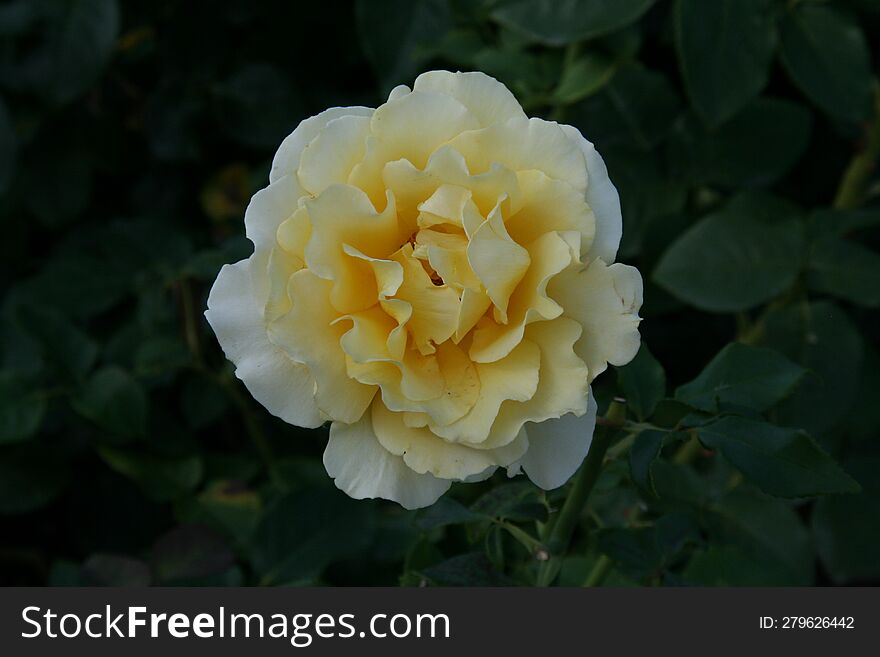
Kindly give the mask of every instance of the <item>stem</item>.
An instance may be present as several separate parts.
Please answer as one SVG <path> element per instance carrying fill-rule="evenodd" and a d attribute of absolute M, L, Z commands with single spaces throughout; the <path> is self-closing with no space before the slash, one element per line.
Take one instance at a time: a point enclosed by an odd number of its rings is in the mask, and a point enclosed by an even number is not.
<path fill-rule="evenodd" d="M 192 290 L 187 277 L 179 278 L 177 285 L 183 316 L 185 339 L 196 363 L 199 364 L 202 362 L 197 320 L 192 295 Z"/>
<path fill-rule="evenodd" d="M 847 210 L 860 207 L 866 201 L 868 183 L 875 168 L 877 160 L 880 156 L 880 85 L 875 85 L 874 114 L 872 122 L 867 126 L 865 144 L 863 149 L 854 156 L 844 173 L 838 188 L 833 205 L 834 209 Z"/>
<path fill-rule="evenodd" d="M 596 431 L 587 456 L 576 476 L 574 484 L 550 532 L 549 538 L 546 543 L 552 558 L 540 566 L 537 581 L 537 586 L 548 586 L 558 573 L 559 559 L 567 549 L 579 520 L 582 511 L 599 476 L 606 452 L 611 442 L 615 430 L 607 426 L 602 426 Z M 623 405 L 613 401 L 606 416 L 610 420 L 617 421 L 622 419 L 625 409 Z"/>
<path fill-rule="evenodd" d="M 597 560 L 594 566 L 582 585 L 584 587 L 593 587 L 600 586 L 612 568 L 613 564 L 612 560 L 610 558 L 603 554 Z"/>
<path fill-rule="evenodd" d="M 673 458 L 673 462 L 677 464 L 684 465 L 691 463 L 699 454 L 702 448 L 702 447 L 695 433 L 692 433 L 690 438 L 676 453 Z"/>

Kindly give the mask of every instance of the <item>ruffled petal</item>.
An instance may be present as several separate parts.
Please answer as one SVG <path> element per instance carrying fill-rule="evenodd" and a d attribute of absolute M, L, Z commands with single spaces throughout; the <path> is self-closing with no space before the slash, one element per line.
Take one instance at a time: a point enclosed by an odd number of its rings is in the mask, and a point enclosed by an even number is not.
<path fill-rule="evenodd" d="M 236 376 L 241 379 L 253 397 L 271 413 L 294 425 L 311 428 L 319 426 L 325 421 L 314 400 L 315 381 L 306 366 L 290 359 L 286 353 L 270 342 L 261 312 L 254 303 L 254 294 L 248 269 L 248 260 L 243 260 L 233 265 L 226 265 L 221 269 L 209 295 L 208 308 L 205 315 L 228 359 L 236 365 Z"/>
<path fill-rule="evenodd" d="M 423 73 L 414 82 L 414 91 L 439 93 L 453 97 L 465 106 L 478 120 L 483 127 L 514 118 L 525 119 L 526 116 L 517 100 L 507 87 L 495 79 L 481 72 L 453 72 L 437 70 Z"/>
<path fill-rule="evenodd" d="M 283 140 L 274 157 L 269 176 L 270 183 L 274 183 L 282 177 L 295 173 L 299 166 L 302 152 L 309 142 L 316 137 L 326 124 L 335 119 L 345 116 L 371 116 L 374 110 L 366 107 L 353 106 L 331 108 L 301 122 L 294 131 Z"/>
<path fill-rule="evenodd" d="M 607 369 L 608 363 L 618 366 L 626 365 L 635 355 L 640 345 L 638 326 L 641 320 L 637 313 L 642 305 L 643 285 L 641 275 L 636 268 L 618 263 L 608 266 L 599 258 L 586 267 L 569 269 L 552 280 L 548 288 L 549 294 L 561 304 L 567 316 L 572 318 L 582 325 L 583 332 L 574 349 L 588 366 L 590 381 Z"/>
<path fill-rule="evenodd" d="M 354 499 L 366 499 L 379 498 L 393 501 L 408 509 L 416 509 L 431 505 L 448 490 L 451 484 L 449 480 L 439 479 L 429 474 L 419 474 L 407 466 L 402 458 L 389 452 L 378 441 L 372 429 L 371 417 L 367 412 L 357 423 L 351 424 L 335 422 L 331 425 L 329 441 L 324 452 L 323 461 L 328 474 L 334 479 L 337 487 Z"/>
<path fill-rule="evenodd" d="M 526 429 L 529 437 L 529 449 L 519 462 L 523 470 L 536 485 L 545 490 L 555 489 L 567 482 L 577 470 L 589 451 L 595 428 L 597 407 L 591 393 L 586 413 L 580 416 L 569 414 L 537 424 L 529 424 Z"/>
<path fill-rule="evenodd" d="M 304 189 L 313 195 L 317 195 L 332 184 L 346 184 L 352 169 L 364 158 L 367 137 L 370 133 L 370 116 L 344 116 L 330 121 L 303 150 L 297 172 L 297 176 Z"/>
<path fill-rule="evenodd" d="M 448 442 L 435 435 L 428 429 L 409 427 L 404 423 L 402 414 L 390 411 L 382 403 L 374 403 L 372 407 L 373 428 L 381 445 L 394 454 L 401 456 L 407 465 L 418 473 L 428 473 L 443 479 L 462 480 L 481 473 L 494 466 L 506 466 L 520 458 L 529 446 L 524 432 L 508 445 L 497 450 L 477 449 L 460 444 Z"/>
<path fill-rule="evenodd" d="M 268 329 L 272 342 L 282 347 L 290 357 L 308 366 L 313 375 L 316 384 L 314 394 L 316 404 L 326 415 L 334 420 L 350 423 L 356 422 L 363 414 L 377 391 L 376 386 L 366 385 L 349 377 L 346 367 L 345 355 L 339 343 L 346 330 L 345 326 L 338 323 L 339 314 L 330 303 L 330 283 L 315 276 L 310 270 L 302 269 L 290 278 L 290 297 L 294 300 L 292 309 L 272 323 Z"/>
<path fill-rule="evenodd" d="M 579 147 L 586 163 L 589 181 L 586 191 L 586 200 L 595 215 L 596 221 L 595 239 L 585 258 L 588 261 L 597 257 L 609 264 L 614 262 L 622 235 L 622 216 L 619 196 L 616 188 L 610 179 L 606 165 L 593 144 L 584 138 L 578 129 L 568 125 L 561 125 L 562 129 L 571 141 Z"/>

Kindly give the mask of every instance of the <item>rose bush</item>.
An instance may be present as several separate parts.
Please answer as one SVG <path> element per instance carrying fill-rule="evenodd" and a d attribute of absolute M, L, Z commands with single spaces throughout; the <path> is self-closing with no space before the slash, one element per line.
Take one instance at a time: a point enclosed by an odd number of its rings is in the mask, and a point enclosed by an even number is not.
<path fill-rule="evenodd" d="M 206 316 L 237 375 L 267 410 L 295 426 L 314 427 L 332 421 L 323 463 L 338 487 L 355 498 L 382 497 L 413 509 L 431 504 L 455 482 L 481 479 L 503 466 L 511 476 L 522 470 L 542 489 L 558 488 L 575 472 L 589 449 L 597 412 L 588 384 L 611 364 L 624 365 L 638 352 L 642 280 L 636 268 L 614 262 L 622 231 L 620 204 L 601 157 L 576 128 L 527 116 L 507 87 L 485 74 L 433 71 L 419 76 L 412 88 L 398 86 L 380 108 L 332 108 L 302 122 L 282 143 L 273 160 L 269 186 L 254 195 L 245 215 L 246 233 L 254 245 L 253 256 L 222 268 L 209 296 Z"/>

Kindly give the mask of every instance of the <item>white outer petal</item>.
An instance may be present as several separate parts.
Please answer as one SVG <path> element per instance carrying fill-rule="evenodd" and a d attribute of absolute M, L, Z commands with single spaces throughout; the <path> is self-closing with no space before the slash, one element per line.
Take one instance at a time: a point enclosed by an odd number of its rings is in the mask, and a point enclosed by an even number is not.
<path fill-rule="evenodd" d="M 231 265 L 227 264 L 221 269 L 209 295 L 205 316 L 212 328 L 227 358 L 236 365 L 235 375 L 241 379 L 253 397 L 271 413 L 294 425 L 310 428 L 318 427 L 325 421 L 314 402 L 315 381 L 306 367 L 291 360 L 284 352 L 269 341 L 261 310 L 257 308 L 249 272 L 249 260 L 243 260 Z"/>
<path fill-rule="evenodd" d="M 356 424 L 346 424 L 335 422 L 331 425 L 329 440 L 323 456 L 323 462 L 328 473 L 335 481 L 336 486 L 354 499 L 379 498 L 395 501 L 408 510 L 430 506 L 449 489 L 451 481 L 436 478 L 430 474 L 418 474 L 405 464 L 402 457 L 392 454 L 380 445 L 373 431 L 369 412 L 365 414 Z"/>
<path fill-rule="evenodd" d="M 371 116 L 373 112 L 372 108 L 358 106 L 330 108 L 314 116 L 302 121 L 293 132 L 284 139 L 275 154 L 269 176 L 270 183 L 274 183 L 284 176 L 294 173 L 298 168 L 301 154 L 304 149 L 330 121 L 345 116 Z"/>
<path fill-rule="evenodd" d="M 588 175 L 588 183 L 586 191 L 586 200 L 596 217 L 596 232 L 594 241 L 590 250 L 586 256 L 585 262 L 599 256 L 608 265 L 614 262 L 622 235 L 623 226 L 619 194 L 609 177 L 606 165 L 593 144 L 584 137 L 577 128 L 569 125 L 561 125 L 563 132 L 581 149 L 586 163 Z"/>
<path fill-rule="evenodd" d="M 542 489 L 549 490 L 564 485 L 577 470 L 588 453 L 592 440 L 596 422 L 597 406 L 591 390 L 586 413 L 580 417 L 570 414 L 536 424 L 529 423 L 526 428 L 529 440 L 529 449 L 518 463 L 533 482 Z"/>

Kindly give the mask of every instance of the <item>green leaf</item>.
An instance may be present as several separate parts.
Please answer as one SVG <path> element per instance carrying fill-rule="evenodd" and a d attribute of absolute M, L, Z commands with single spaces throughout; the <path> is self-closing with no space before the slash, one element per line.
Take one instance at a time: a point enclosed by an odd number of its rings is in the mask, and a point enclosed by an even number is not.
<path fill-rule="evenodd" d="M 280 499 L 268 509 L 252 537 L 251 550 L 254 568 L 264 584 L 281 584 L 311 581 L 319 575 L 327 565 L 339 559 L 360 554 L 370 545 L 374 526 L 371 507 L 347 497 L 339 491 L 326 487 L 301 489 Z"/>
<path fill-rule="evenodd" d="M 564 68 L 563 73 L 558 85 L 553 93 L 552 99 L 555 103 L 566 104 L 573 103 L 595 94 L 609 82 L 613 76 L 617 66 L 612 59 L 601 54 L 589 53 L 576 59 L 568 66 Z"/>
<path fill-rule="evenodd" d="M 92 421 L 110 433 L 125 437 L 141 437 L 146 435 L 148 412 L 148 398 L 140 384 L 125 371 L 115 366 L 108 366 L 97 371 L 89 379 L 83 388 L 71 401 L 73 408 L 84 417 Z"/>
<path fill-rule="evenodd" d="M 501 4 L 491 12 L 491 17 L 503 25 L 533 40 L 552 46 L 557 46 L 593 38 L 618 30 L 636 21 L 650 8 L 655 0 L 511 0 Z"/>
<path fill-rule="evenodd" d="M 808 282 L 812 290 L 833 295 L 860 305 L 871 307 L 880 306 L 880 254 L 852 241 L 832 236 L 817 241 L 812 247 L 808 263 Z"/>
<path fill-rule="evenodd" d="M 735 198 L 720 211 L 708 215 L 679 237 L 663 255 L 654 272 L 654 280 L 676 297 L 701 309 L 716 312 L 734 312 L 748 309 L 773 298 L 790 287 L 799 273 L 805 244 L 804 232 L 797 210 L 785 202 L 766 195 L 746 194 Z"/>
<path fill-rule="evenodd" d="M 150 562 L 155 576 L 159 583 L 165 584 L 185 582 L 224 572 L 234 563 L 234 557 L 222 537 L 206 527 L 198 525 L 183 525 L 172 530 L 158 539 L 153 548 Z"/>
<path fill-rule="evenodd" d="M 79 579 L 79 585 L 90 586 L 143 587 L 150 586 L 152 578 L 149 567 L 143 561 L 125 556 L 102 553 L 91 555 L 80 568 Z"/>
<path fill-rule="evenodd" d="M 358 30 L 366 54 L 380 82 L 382 94 L 386 93 L 398 84 L 410 84 L 424 62 L 424 56 L 430 54 L 430 49 L 452 25 L 449 4 L 444 0 L 387 0 L 380 2 L 357 0 L 355 7 Z"/>
<path fill-rule="evenodd" d="M 650 148 L 663 138 L 670 128 L 680 109 L 681 102 L 668 80 L 662 73 L 638 66 L 632 65 L 621 68 L 605 90 L 612 109 L 626 125 L 638 145 L 646 149 Z M 584 125 L 588 130 L 592 126 Z"/>
<path fill-rule="evenodd" d="M 32 390 L 22 378 L 13 371 L 3 370 L 0 374 L 0 444 L 6 444 L 24 441 L 33 436 L 41 426 L 46 410 L 46 399 L 37 391 Z"/>
<path fill-rule="evenodd" d="M 26 330 L 39 344 L 46 359 L 66 377 L 75 380 L 83 380 L 97 360 L 98 346 L 86 335 L 61 314 L 46 308 L 23 307 L 19 311 L 19 315 Z"/>
<path fill-rule="evenodd" d="M 189 523 L 204 524 L 217 530 L 239 542 L 243 542 L 250 537 L 260 520 L 262 512 L 262 502 L 260 496 L 255 492 L 234 481 L 216 481 L 195 498 L 183 498 L 177 508 L 178 517 Z"/>
<path fill-rule="evenodd" d="M 788 172 L 799 160 L 808 144 L 812 129 L 812 115 L 802 105 L 771 98 L 758 98 L 729 120 L 714 129 L 707 129 L 694 117 L 679 123 L 671 140 L 670 154 L 673 168 L 683 172 L 689 179 L 699 184 L 717 185 L 730 188 L 768 186 Z M 759 158 L 754 157 L 757 152 L 763 155 Z"/>
<path fill-rule="evenodd" d="M 700 440 L 707 448 L 719 450 L 726 459 L 766 493 L 782 497 L 802 497 L 836 493 L 851 493 L 860 491 L 858 483 L 853 479 L 806 434 L 800 430 L 780 427 L 754 420 L 730 416 L 697 429 Z"/>
<path fill-rule="evenodd" d="M 783 63 L 793 81 L 814 103 L 833 116 L 850 121 L 858 121 L 865 118 L 870 104 L 871 86 L 870 54 L 865 36 L 855 19 L 831 6 L 815 3 L 805 2 L 789 8 L 781 22 L 781 54 Z"/>
<path fill-rule="evenodd" d="M 663 368 L 650 352 L 643 342 L 638 352 L 633 360 L 625 366 L 618 368 L 618 384 L 626 399 L 626 403 L 640 421 L 644 420 L 651 416 L 660 401 L 664 398 L 666 390 L 666 377 Z"/>
<path fill-rule="evenodd" d="M 423 531 L 450 525 L 485 520 L 486 516 L 470 510 L 459 502 L 445 495 L 432 505 L 419 513 L 416 523 Z"/>
<path fill-rule="evenodd" d="M 770 582 L 779 581 L 778 566 L 737 546 L 727 545 L 712 545 L 697 552 L 689 562 L 683 573 L 685 579 L 689 584 L 701 586 L 765 586 Z M 789 581 L 785 575 L 783 581 Z"/>
<path fill-rule="evenodd" d="M 301 95 L 292 87 L 289 76 L 273 66 L 265 64 L 247 64 L 236 71 L 218 87 L 215 115 L 222 129 L 233 138 L 246 145 L 269 148 L 274 147 L 295 128 L 298 118 L 304 114 L 300 99 Z"/>
<path fill-rule="evenodd" d="M 807 223 L 809 236 L 817 240 L 825 237 L 834 236 L 845 237 L 853 233 L 880 226 L 880 210 L 873 208 L 866 208 L 854 210 L 839 210 L 826 208 L 817 210 L 809 215 Z"/>
<path fill-rule="evenodd" d="M 177 498 L 194 489 L 201 479 L 203 468 L 201 456 L 174 456 L 158 455 L 126 449 L 105 446 L 98 449 L 99 455 L 114 470 L 138 483 L 149 497 L 157 501 L 165 501 Z"/>
<path fill-rule="evenodd" d="M 812 585 L 814 577 L 814 557 L 809 534 L 795 510 L 785 501 L 767 496 L 750 489 L 740 487 L 729 493 L 715 503 L 703 514 L 709 536 L 713 543 L 732 546 L 738 549 L 758 573 L 746 580 L 752 582 L 759 580 L 762 585 L 797 586 Z M 741 570 L 749 565 L 739 564 L 737 569 Z"/>
<path fill-rule="evenodd" d="M 90 87 L 97 78 L 111 56 L 119 28 L 119 11 L 116 0 L 62 0 L 57 2 L 47 3 L 49 22 L 45 35 L 45 41 L 28 63 L 26 69 L 38 91 L 53 102 L 61 104 L 72 100 Z"/>
<path fill-rule="evenodd" d="M 711 413 L 743 407 L 762 412 L 771 408 L 788 396 L 806 374 L 806 370 L 774 350 L 737 343 L 731 343 L 722 349 L 694 380 L 676 389 L 675 398 L 695 408 Z"/>
<path fill-rule="evenodd" d="M 29 442 L 0 447 L 0 514 L 22 514 L 31 512 L 44 507 L 54 500 L 68 482 L 71 472 L 69 457 L 56 445 L 50 445 L 35 441 Z"/>
<path fill-rule="evenodd" d="M 494 568 L 486 555 L 480 551 L 456 556 L 424 569 L 420 572 L 425 578 L 436 585 L 447 586 L 509 586 L 513 584 L 511 580 Z"/>
<path fill-rule="evenodd" d="M 598 549 L 615 562 L 615 566 L 634 578 L 643 578 L 651 576 L 659 576 L 671 563 L 679 552 L 685 545 L 696 541 L 699 537 L 698 528 L 688 514 L 671 514 L 660 517 L 653 527 L 627 528 L 607 528 L 599 530 L 597 538 Z"/>
<path fill-rule="evenodd" d="M 17 143 L 17 139 L 12 119 L 7 110 L 2 98 L 0 98 L 0 197 L 5 193 L 11 180 L 15 170 Z"/>
<path fill-rule="evenodd" d="M 768 313 L 763 323 L 763 344 L 774 348 L 811 371 L 790 397 L 776 408 L 777 418 L 780 423 L 801 427 L 813 435 L 819 436 L 840 421 L 853 405 L 856 395 L 864 350 L 862 337 L 857 329 L 842 310 L 829 302 L 791 306 Z"/>
<path fill-rule="evenodd" d="M 674 11 L 675 40 L 685 86 L 694 107 L 710 125 L 717 125 L 733 115 L 759 93 L 766 84 L 776 44 L 776 35 L 773 19 L 773 3 L 769 0 L 677 0 Z"/>
<path fill-rule="evenodd" d="M 534 485 L 527 481 L 513 481 L 496 486 L 479 498 L 471 505 L 470 510 L 474 512 L 488 517 L 512 520 L 546 520 L 548 512 L 546 506 L 539 496 L 540 492 Z"/>
<path fill-rule="evenodd" d="M 876 511 L 880 502 L 880 491 L 867 491 L 859 495 L 842 497 L 826 497 L 817 501 L 812 518 L 812 530 L 818 552 L 823 564 L 835 582 L 840 583 L 876 580 L 880 575 L 880 561 L 877 557 L 877 547 L 880 542 L 880 520 Z"/>
<path fill-rule="evenodd" d="M 667 433 L 659 430 L 647 430 L 639 433 L 635 438 L 629 453 L 629 461 L 631 477 L 638 486 L 656 496 L 656 492 L 652 469 L 662 449 Z"/>

